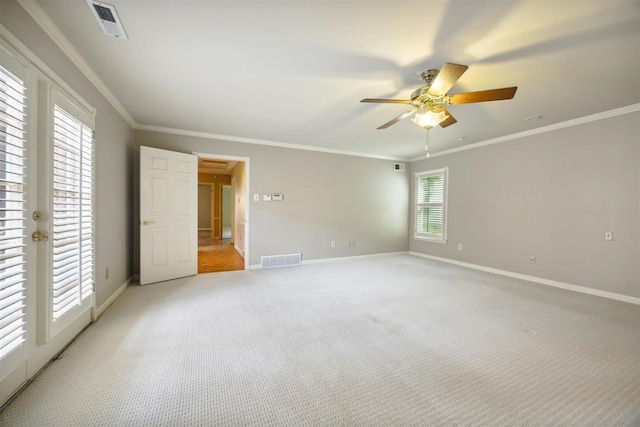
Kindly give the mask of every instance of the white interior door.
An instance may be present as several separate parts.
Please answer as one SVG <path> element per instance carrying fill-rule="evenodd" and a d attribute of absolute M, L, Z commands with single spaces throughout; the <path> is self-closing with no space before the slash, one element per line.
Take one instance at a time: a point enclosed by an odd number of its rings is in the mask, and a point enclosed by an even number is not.
<path fill-rule="evenodd" d="M 181 153 L 141 146 L 140 193 L 140 251 L 140 283 L 143 285 L 197 274 L 197 222 L 198 218 L 197 197 L 197 155 Z"/>

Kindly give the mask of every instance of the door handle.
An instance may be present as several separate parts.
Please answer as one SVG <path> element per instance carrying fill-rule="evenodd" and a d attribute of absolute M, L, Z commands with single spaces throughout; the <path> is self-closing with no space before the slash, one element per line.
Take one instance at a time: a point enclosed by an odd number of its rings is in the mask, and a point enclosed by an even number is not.
<path fill-rule="evenodd" d="M 43 242 L 48 241 L 49 237 L 48 234 L 39 232 L 40 231 L 35 231 L 32 235 L 32 241 L 37 242 Z"/>
<path fill-rule="evenodd" d="M 156 223 L 154 222 L 156 221 L 151 221 L 146 220 L 142 221 L 142 225 L 147 225 Z"/>

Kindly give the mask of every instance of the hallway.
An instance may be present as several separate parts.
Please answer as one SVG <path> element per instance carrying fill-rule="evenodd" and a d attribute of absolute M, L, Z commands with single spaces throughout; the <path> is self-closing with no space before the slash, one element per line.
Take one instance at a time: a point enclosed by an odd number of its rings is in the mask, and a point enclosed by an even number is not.
<path fill-rule="evenodd" d="M 210 231 L 198 231 L 198 274 L 214 272 L 244 270 L 244 260 L 240 254 L 236 251 L 230 238 L 218 239 L 219 240 L 212 239 Z"/>

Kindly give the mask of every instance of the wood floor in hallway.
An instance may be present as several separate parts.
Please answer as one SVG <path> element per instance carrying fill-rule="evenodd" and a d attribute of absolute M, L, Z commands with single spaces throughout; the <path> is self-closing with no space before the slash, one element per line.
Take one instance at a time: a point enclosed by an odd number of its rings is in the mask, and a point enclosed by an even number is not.
<path fill-rule="evenodd" d="M 210 231 L 199 231 L 198 236 L 198 274 L 205 273 L 227 271 L 244 270 L 244 260 L 240 254 L 236 251 L 233 244 L 230 239 L 213 239 Z"/>

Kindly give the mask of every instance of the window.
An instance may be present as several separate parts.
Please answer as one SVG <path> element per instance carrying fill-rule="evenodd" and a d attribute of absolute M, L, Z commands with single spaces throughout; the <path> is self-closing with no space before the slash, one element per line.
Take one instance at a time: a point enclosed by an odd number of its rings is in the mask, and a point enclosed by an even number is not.
<path fill-rule="evenodd" d="M 26 91 L 22 81 L 0 66 L 0 360 L 19 347 L 25 340 L 25 306 L 26 224 L 26 133 L 25 129 L 26 117 Z"/>
<path fill-rule="evenodd" d="M 446 214 L 447 182 L 448 168 L 444 168 L 425 172 L 416 173 L 416 179 L 415 192 L 416 196 L 415 213 L 415 231 L 414 238 L 422 240 L 426 240 L 443 243 L 446 243 Z"/>
<path fill-rule="evenodd" d="M 51 211 L 53 232 L 51 272 L 52 284 L 52 320 L 56 321 L 67 312 L 80 305 L 87 298 L 93 294 L 94 276 L 94 205 L 93 177 L 94 161 L 92 129 L 56 104 L 53 113 L 53 124 L 52 207 Z"/>

